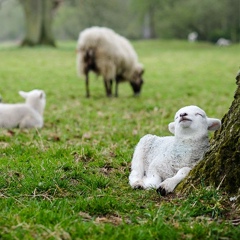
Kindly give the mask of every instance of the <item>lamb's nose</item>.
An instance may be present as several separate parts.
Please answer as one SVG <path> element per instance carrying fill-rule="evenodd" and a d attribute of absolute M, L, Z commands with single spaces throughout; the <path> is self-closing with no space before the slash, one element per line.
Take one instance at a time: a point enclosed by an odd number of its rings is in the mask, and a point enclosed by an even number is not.
<path fill-rule="evenodd" d="M 181 117 L 187 116 L 189 114 L 185 113 L 181 113 L 180 116 Z"/>

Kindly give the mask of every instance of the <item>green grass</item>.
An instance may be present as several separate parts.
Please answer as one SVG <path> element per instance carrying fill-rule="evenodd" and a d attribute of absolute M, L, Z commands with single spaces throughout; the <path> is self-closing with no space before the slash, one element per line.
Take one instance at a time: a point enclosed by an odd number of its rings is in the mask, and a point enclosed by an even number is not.
<path fill-rule="evenodd" d="M 170 135 L 166 125 L 172 121 L 175 113 L 181 107 L 192 104 L 197 105 L 205 110 L 209 117 L 222 118 L 232 103 L 235 87 L 235 75 L 238 70 L 240 45 L 221 48 L 205 43 L 190 44 L 186 42 L 174 41 L 138 41 L 133 43 L 145 68 L 145 81 L 140 98 L 133 98 L 129 83 L 124 83 L 119 86 L 119 98 L 106 98 L 102 79 L 91 76 L 90 89 L 92 97 L 86 100 L 84 80 L 76 77 L 75 56 L 75 42 L 59 43 L 58 49 L 46 48 L 22 48 L 0 45 L 0 93 L 4 102 L 20 102 L 19 90 L 29 91 L 35 88 L 44 89 L 47 95 L 47 102 L 44 128 L 40 130 L 23 130 L 15 129 L 11 132 L 3 129 L 0 130 L 0 239 L 143 239 L 240 239 L 240 228 L 232 223 L 232 219 L 239 218 L 239 210 L 234 202 L 230 202 L 227 194 L 201 186 L 188 196 L 177 196 L 173 193 L 167 197 L 162 197 L 152 190 L 148 191 L 132 190 L 128 183 L 129 170 L 134 147 L 142 136 L 148 133 L 159 135 Z"/>

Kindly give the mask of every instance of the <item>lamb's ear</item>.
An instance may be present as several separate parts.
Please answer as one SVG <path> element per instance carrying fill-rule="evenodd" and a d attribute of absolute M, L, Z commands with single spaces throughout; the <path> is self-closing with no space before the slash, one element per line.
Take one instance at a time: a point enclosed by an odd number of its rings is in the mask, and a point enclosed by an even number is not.
<path fill-rule="evenodd" d="M 221 121 L 219 119 L 211 118 L 207 118 L 208 125 L 208 129 L 209 131 L 213 131 L 218 130 L 221 126 Z"/>
<path fill-rule="evenodd" d="M 172 123 L 169 123 L 168 127 L 169 131 L 173 134 L 175 134 L 175 122 L 170 122 Z"/>
<path fill-rule="evenodd" d="M 46 97 L 46 95 L 44 91 L 42 90 L 41 89 L 40 98 L 41 99 L 45 99 Z"/>
<path fill-rule="evenodd" d="M 28 93 L 23 91 L 19 91 L 19 95 L 23 97 L 25 100 L 27 98 L 28 94 Z"/>

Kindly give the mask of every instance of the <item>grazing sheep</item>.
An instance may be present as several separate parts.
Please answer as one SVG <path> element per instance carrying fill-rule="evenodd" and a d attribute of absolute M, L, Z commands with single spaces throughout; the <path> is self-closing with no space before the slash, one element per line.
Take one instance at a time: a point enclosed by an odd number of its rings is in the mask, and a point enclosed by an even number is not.
<path fill-rule="evenodd" d="M 118 83 L 124 81 L 129 81 L 131 85 L 135 95 L 139 94 L 143 83 L 142 76 L 144 71 L 142 64 L 139 64 L 137 54 L 127 39 L 119 35 L 112 30 L 104 27 L 93 27 L 86 29 L 80 33 L 77 45 L 77 71 L 79 76 L 85 75 L 86 89 L 86 96 L 90 98 L 89 85 L 89 72 L 92 71 L 99 75 L 103 76 L 106 93 L 107 97 L 112 95 L 112 84 L 115 80 L 115 96 L 118 97 Z"/>
<path fill-rule="evenodd" d="M 132 188 L 137 189 L 143 189 L 156 188 L 158 192 L 162 195 L 172 192 L 178 183 L 187 176 L 192 167 L 196 165 L 203 157 L 209 146 L 208 131 L 214 131 L 221 127 L 221 121 L 217 119 L 208 118 L 203 110 L 196 106 L 188 106 L 180 109 L 175 116 L 175 121 L 169 124 L 169 131 L 174 134 L 174 136 L 160 137 L 148 134 L 142 138 L 137 145 L 133 157 L 131 167 L 131 172 L 129 177 L 129 181 Z"/>
<path fill-rule="evenodd" d="M 188 34 L 188 40 L 189 42 L 193 42 L 197 41 L 198 35 L 198 33 L 196 32 L 192 32 Z"/>
<path fill-rule="evenodd" d="M 25 103 L 10 104 L 0 103 L 0 127 L 3 128 L 17 128 L 15 127 L 24 128 L 42 128 L 43 124 L 43 114 L 46 102 L 46 96 L 44 91 L 42 90 L 33 90 L 29 92 L 19 91 L 19 94 L 26 100 Z"/>

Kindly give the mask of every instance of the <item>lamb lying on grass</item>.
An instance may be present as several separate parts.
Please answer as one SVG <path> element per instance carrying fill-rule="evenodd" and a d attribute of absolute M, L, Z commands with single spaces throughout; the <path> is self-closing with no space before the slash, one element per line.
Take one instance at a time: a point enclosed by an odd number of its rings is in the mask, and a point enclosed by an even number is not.
<path fill-rule="evenodd" d="M 129 181 L 132 188 L 137 189 L 146 189 L 155 188 L 162 195 L 172 192 L 179 182 L 187 176 L 189 172 L 203 157 L 209 146 L 208 131 L 213 131 L 219 129 L 221 125 L 221 121 L 217 119 L 208 118 L 203 110 L 196 106 L 187 106 L 180 109 L 175 116 L 175 121 L 169 124 L 169 131 L 174 134 L 174 136 L 160 137 L 148 134 L 141 139 L 137 145 L 133 157 L 131 167 L 131 172 L 129 177 Z"/>
<path fill-rule="evenodd" d="M 26 100 L 25 103 L 9 104 L 0 103 L 0 127 L 3 128 L 17 128 L 15 127 L 24 128 L 42 128 L 43 124 L 43 114 L 46 102 L 46 96 L 44 91 L 42 90 L 33 90 L 29 92 L 19 91 L 19 94 Z"/>

